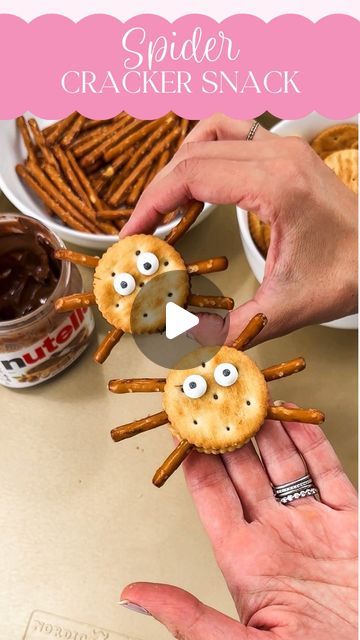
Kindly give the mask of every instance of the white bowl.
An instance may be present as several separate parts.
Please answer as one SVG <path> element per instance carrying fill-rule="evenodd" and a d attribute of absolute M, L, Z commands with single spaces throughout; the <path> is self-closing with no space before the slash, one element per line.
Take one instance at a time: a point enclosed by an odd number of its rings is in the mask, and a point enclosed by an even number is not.
<path fill-rule="evenodd" d="M 272 128 L 272 132 L 282 136 L 299 135 L 310 141 L 318 133 L 322 130 L 335 124 L 342 122 L 357 123 L 357 117 L 349 118 L 341 121 L 328 119 L 315 113 L 313 113 L 303 118 L 296 120 L 285 120 L 278 123 Z M 265 266 L 265 261 L 262 255 L 256 246 L 254 242 L 249 229 L 247 212 L 237 206 L 237 215 L 244 251 L 250 267 L 259 283 L 263 281 Z M 322 324 L 324 326 L 341 329 L 357 329 L 358 325 L 358 315 L 356 314 Z"/>
<path fill-rule="evenodd" d="M 24 214 L 33 216 L 49 227 L 65 241 L 72 243 L 81 247 L 99 250 L 105 250 L 117 240 L 117 236 L 112 236 L 104 234 L 93 234 L 74 230 L 66 226 L 57 218 L 51 218 L 40 199 L 29 189 L 18 176 L 15 170 L 16 164 L 22 162 L 27 155 L 22 141 L 18 133 L 14 120 L 1 120 L 0 125 L 0 189 L 16 208 Z M 177 224 L 177 219 L 170 223 L 159 227 L 154 235 L 164 238 L 171 229 Z M 214 207 L 207 203 L 194 226 L 206 218 Z M 36 117 L 41 128 L 53 124 L 54 120 L 49 121 Z M 26 119 L 33 116 L 29 113 L 24 113 Z"/>

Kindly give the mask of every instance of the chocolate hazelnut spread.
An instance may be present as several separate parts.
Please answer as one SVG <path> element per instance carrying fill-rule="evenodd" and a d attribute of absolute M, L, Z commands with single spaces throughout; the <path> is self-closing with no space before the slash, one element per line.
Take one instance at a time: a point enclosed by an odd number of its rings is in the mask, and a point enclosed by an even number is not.
<path fill-rule="evenodd" d="M 55 376 L 71 364 L 83 353 L 89 342 L 94 326 L 94 322 L 91 310 L 86 308 L 60 315 L 55 311 L 54 302 L 58 297 L 74 293 L 82 289 L 82 283 L 80 273 L 76 266 L 66 262 L 57 261 L 53 256 L 54 250 L 64 248 L 62 241 L 46 227 L 33 218 L 14 214 L 0 214 L 0 385 L 16 388 L 23 388 L 38 384 Z"/>
<path fill-rule="evenodd" d="M 53 248 L 48 239 L 25 218 L 20 218 L 17 223 L 8 221 L 0 224 L 0 322 L 20 318 L 33 311 L 46 302 L 55 288 L 59 280 L 61 267 L 58 261 L 53 258 Z"/>

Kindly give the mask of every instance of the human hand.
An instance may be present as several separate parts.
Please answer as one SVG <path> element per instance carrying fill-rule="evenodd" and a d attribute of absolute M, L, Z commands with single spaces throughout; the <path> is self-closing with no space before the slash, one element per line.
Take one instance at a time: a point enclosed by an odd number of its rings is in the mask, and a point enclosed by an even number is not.
<path fill-rule="evenodd" d="M 286 138 L 279 137 L 259 127 L 252 142 L 245 139 L 252 123 L 229 119 L 223 116 L 216 116 L 198 124 L 169 164 L 144 192 L 130 220 L 121 232 L 121 237 L 133 233 L 152 232 L 160 222 L 163 214 L 187 203 L 193 199 L 219 204 L 235 203 L 246 210 L 256 212 L 263 221 L 271 224 L 271 242 L 266 261 L 264 279 L 253 299 L 228 314 L 224 320 L 215 314 L 199 314 L 200 324 L 190 332 L 201 344 L 230 343 L 239 334 L 251 317 L 260 312 L 265 313 L 269 320 L 267 327 L 259 335 L 258 342 L 287 333 L 310 324 L 328 321 L 355 312 L 357 303 L 357 196 L 341 182 L 304 140 L 296 137 Z"/>
<path fill-rule="evenodd" d="M 143 608 L 164 625 L 180 640 L 305 640 L 352 640 L 356 638 L 357 570 L 357 523 L 356 492 L 345 474 L 335 453 L 319 427 L 305 424 L 267 421 L 256 436 L 264 467 L 260 461 L 251 442 L 235 452 L 219 456 L 192 453 L 183 465 L 189 488 L 206 531 L 211 540 L 217 562 L 224 576 L 236 606 L 241 623 L 203 604 L 190 594 L 171 586 L 138 582 L 123 589 L 121 598 L 129 608 L 134 604 Z M 321 502 L 311 498 L 300 499 L 285 507 L 275 501 L 270 483 L 281 484 L 303 476 L 306 472 L 302 456 L 320 494 Z"/>

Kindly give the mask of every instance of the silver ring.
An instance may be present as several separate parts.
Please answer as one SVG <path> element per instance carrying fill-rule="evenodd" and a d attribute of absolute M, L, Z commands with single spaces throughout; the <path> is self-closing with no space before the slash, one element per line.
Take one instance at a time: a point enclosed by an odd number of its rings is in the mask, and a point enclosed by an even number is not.
<path fill-rule="evenodd" d="M 273 490 L 276 500 L 282 504 L 287 504 L 299 499 L 311 496 L 315 496 L 318 492 L 318 490 L 314 484 L 311 475 L 307 474 L 293 481 L 279 485 L 273 485 Z"/>
<path fill-rule="evenodd" d="M 260 125 L 259 122 L 255 121 L 252 124 L 250 129 L 247 135 L 246 140 L 249 141 L 253 140 L 254 137 L 257 130 Z"/>

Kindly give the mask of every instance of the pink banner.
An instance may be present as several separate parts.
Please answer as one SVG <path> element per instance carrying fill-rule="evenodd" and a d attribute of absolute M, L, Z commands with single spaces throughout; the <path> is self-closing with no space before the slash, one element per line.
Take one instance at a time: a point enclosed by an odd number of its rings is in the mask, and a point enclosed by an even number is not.
<path fill-rule="evenodd" d="M 27 111 L 46 118 L 60 118 L 75 110 L 91 118 L 108 118 L 123 110 L 139 118 L 155 118 L 172 109 L 181 116 L 195 119 L 205 117 L 217 111 L 239 118 L 253 117 L 267 110 L 280 117 L 299 118 L 314 110 L 330 118 L 342 118 L 360 112 L 360 86 L 357 66 L 360 56 L 360 22 L 346 15 L 331 15 L 315 23 L 297 15 L 283 15 L 267 23 L 254 16 L 236 15 L 219 23 L 204 15 L 187 15 L 171 23 L 156 15 L 140 15 L 124 23 L 108 15 L 92 15 L 77 23 L 58 15 L 44 15 L 28 24 L 19 18 L 11 15 L 0 15 L 0 80 L 1 84 L 0 119 L 9 119 Z"/>

